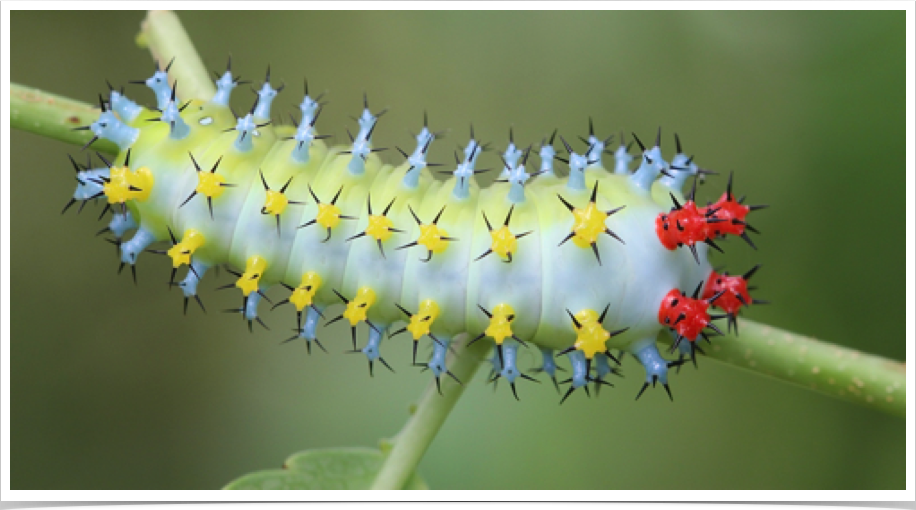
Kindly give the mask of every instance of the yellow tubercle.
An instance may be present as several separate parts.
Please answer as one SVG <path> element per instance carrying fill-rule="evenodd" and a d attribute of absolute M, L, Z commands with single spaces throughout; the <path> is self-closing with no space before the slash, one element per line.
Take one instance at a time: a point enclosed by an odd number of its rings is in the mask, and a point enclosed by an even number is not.
<path fill-rule="evenodd" d="M 496 306 L 490 313 L 490 320 L 489 325 L 485 331 L 486 336 L 492 337 L 496 345 L 501 345 L 505 339 L 513 337 L 511 325 L 515 318 L 515 311 L 510 305 L 502 303 Z"/>
<path fill-rule="evenodd" d="M 370 287 L 362 287 L 357 292 L 357 296 L 348 302 L 345 310 L 342 316 L 350 322 L 351 326 L 355 326 L 359 323 L 367 320 L 367 313 L 369 308 L 376 302 L 377 298 L 376 294 Z"/>
<path fill-rule="evenodd" d="M 316 222 L 326 228 L 334 228 L 339 224 L 340 220 L 341 212 L 340 208 L 333 204 L 321 203 L 319 205 L 319 211 L 316 217 Z"/>
<path fill-rule="evenodd" d="M 198 172 L 199 183 L 195 189 L 196 192 L 208 197 L 213 198 L 219 197 L 225 190 L 224 186 L 221 184 L 225 183 L 225 179 L 222 175 L 210 172 Z"/>
<path fill-rule="evenodd" d="M 142 167 L 135 171 L 131 171 L 128 167 L 110 167 L 109 180 L 103 186 L 103 191 L 108 199 L 109 204 L 113 204 L 124 203 L 129 200 L 135 199 L 141 201 L 148 199 L 152 189 L 154 180 L 151 171 L 146 167 Z"/>
<path fill-rule="evenodd" d="M 393 221 L 385 215 L 369 215 L 369 223 L 365 231 L 366 235 L 374 238 L 380 241 L 385 241 L 391 237 L 392 233 Z"/>
<path fill-rule="evenodd" d="M 443 252 L 447 248 L 448 242 L 444 239 L 449 235 L 446 231 L 435 224 L 425 224 L 420 226 L 420 235 L 416 243 L 425 247 L 431 252 L 437 254 Z"/>
<path fill-rule="evenodd" d="M 204 244 L 205 240 L 204 236 L 198 231 L 194 229 L 187 229 L 181 241 L 170 248 L 167 253 L 172 260 L 173 268 L 177 268 L 184 264 L 190 264 L 190 258 L 196 250 Z"/>
<path fill-rule="evenodd" d="M 606 342 L 611 336 L 609 332 L 603 327 L 599 320 L 599 315 L 595 310 L 586 309 L 575 314 L 575 318 L 579 325 L 573 324 L 577 334 L 577 338 L 574 346 L 577 350 L 581 350 L 587 359 L 592 359 L 595 354 L 607 352 Z"/>
<path fill-rule="evenodd" d="M 439 305 L 433 299 L 427 299 L 421 302 L 418 312 L 410 317 L 410 321 L 406 329 L 412 334 L 414 341 L 417 341 L 425 335 L 429 335 L 431 326 L 438 317 L 440 313 Z"/>
<path fill-rule="evenodd" d="M 597 241 L 599 235 L 606 231 L 605 220 L 609 217 L 607 213 L 599 209 L 595 203 L 591 201 L 585 209 L 574 209 L 573 214 L 575 219 L 572 231 L 575 235 L 572 239 L 575 244 L 580 247 L 587 248 Z"/>
<path fill-rule="evenodd" d="M 262 209 L 263 214 L 278 215 L 282 214 L 288 205 L 289 202 L 287 198 L 282 192 L 271 190 L 267 190 L 265 204 Z"/>
<path fill-rule="evenodd" d="M 141 202 L 146 201 L 149 197 L 154 185 L 154 178 L 151 170 L 147 167 L 140 167 L 128 175 L 128 182 L 135 187 L 139 189 L 139 191 L 132 191 L 132 198 Z"/>
<path fill-rule="evenodd" d="M 242 290 L 244 297 L 258 290 L 258 283 L 267 267 L 267 261 L 259 255 L 251 256 L 247 261 L 245 272 L 240 276 L 235 285 Z"/>
<path fill-rule="evenodd" d="M 509 230 L 508 226 L 502 226 L 500 229 L 490 231 L 492 242 L 490 249 L 495 253 L 504 259 L 507 258 L 517 250 L 517 237 Z"/>
<path fill-rule="evenodd" d="M 304 308 L 313 304 L 314 297 L 323 282 L 321 278 L 316 272 L 308 272 L 303 275 L 300 285 L 294 289 L 289 300 L 296 308 L 300 313 Z"/>

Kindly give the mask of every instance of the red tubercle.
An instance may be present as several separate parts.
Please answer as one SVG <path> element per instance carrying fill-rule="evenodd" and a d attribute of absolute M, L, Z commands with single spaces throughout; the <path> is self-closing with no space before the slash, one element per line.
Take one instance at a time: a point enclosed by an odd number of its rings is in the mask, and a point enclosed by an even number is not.
<path fill-rule="evenodd" d="M 695 253 L 694 246 L 698 243 L 706 243 L 717 250 L 722 251 L 715 243 L 714 239 L 728 235 L 741 236 L 751 247 L 755 247 L 745 231 L 759 232 L 747 223 L 746 218 L 749 212 L 768 207 L 764 205 L 743 205 L 743 199 L 737 201 L 732 193 L 732 180 L 730 176 L 727 188 L 718 201 L 705 207 L 697 207 L 695 202 L 696 188 L 696 179 L 688 200 L 681 206 L 672 193 L 671 197 L 674 207 L 667 213 L 660 213 L 656 219 L 656 232 L 661 243 L 670 251 L 686 244 Z"/>
<path fill-rule="evenodd" d="M 708 312 L 710 304 L 708 300 L 689 297 L 678 289 L 672 289 L 662 300 L 657 318 L 661 324 L 675 330 L 681 336 L 693 342 L 701 335 L 704 328 L 709 327 L 716 329 L 711 323 L 712 319 Z"/>
<path fill-rule="evenodd" d="M 741 236 L 744 233 L 746 224 L 745 219 L 751 208 L 737 202 L 731 194 L 726 191 L 717 202 L 709 206 L 699 209 L 700 213 L 706 216 L 713 221 L 708 223 L 708 237 L 714 237 L 729 234 Z"/>
<path fill-rule="evenodd" d="M 708 222 L 708 218 L 702 211 L 698 209 L 693 201 L 688 201 L 682 206 L 678 205 L 668 213 L 661 213 L 656 219 L 656 232 L 663 245 L 669 250 L 673 250 L 682 245 L 690 246 L 705 241 L 709 238 L 709 231 L 711 226 Z"/>
<path fill-rule="evenodd" d="M 712 271 L 707 279 L 708 283 L 703 293 L 703 299 L 709 299 L 717 294 L 722 293 L 718 297 L 711 301 L 711 304 L 721 309 L 730 315 L 736 315 L 742 306 L 749 306 L 753 301 L 748 292 L 746 279 L 742 276 L 731 276 L 726 273 L 719 273 Z"/>

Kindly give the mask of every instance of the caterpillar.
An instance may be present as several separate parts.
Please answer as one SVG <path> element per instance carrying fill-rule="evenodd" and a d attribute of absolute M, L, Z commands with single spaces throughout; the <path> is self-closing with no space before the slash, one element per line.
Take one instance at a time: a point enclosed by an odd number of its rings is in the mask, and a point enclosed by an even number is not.
<path fill-rule="evenodd" d="M 539 144 L 516 144 L 511 129 L 506 147 L 499 150 L 499 178 L 488 188 L 480 188 L 475 179 L 480 154 L 496 149 L 476 138 L 473 130 L 445 180 L 434 178 L 427 152 L 442 133 L 432 130 L 425 115 L 412 152 L 398 150 L 405 160 L 397 165 L 383 163 L 371 140 L 385 111 L 372 112 L 366 95 L 349 145 L 329 146 L 317 129 L 324 98 L 310 96 L 307 81 L 298 119 L 292 126 L 272 122 L 272 104 L 284 86 L 273 87 L 269 67 L 250 110 L 238 115 L 228 103 L 240 79 L 232 74 L 231 59 L 224 73 L 216 75 L 217 94 L 207 100 L 182 98 L 177 83 L 168 84 L 169 63 L 141 82 L 155 94 L 156 108 L 145 108 L 109 84 L 108 98 L 99 97 L 99 120 L 79 128 L 94 134 L 84 150 L 103 137 L 121 149 L 113 160 L 97 153 L 99 166 L 70 159 L 78 184 L 63 213 L 76 203 L 101 199 L 111 217 L 105 230 L 120 252 L 120 269 L 129 267 L 136 281 L 136 264 L 145 251 L 164 255 L 173 267 L 169 284 L 182 289 L 185 314 L 192 299 L 205 311 L 197 286 L 215 267 L 224 266 L 235 280 L 221 287 L 239 293 L 238 312 L 252 329 L 255 322 L 267 328 L 259 313 L 269 288 L 285 287 L 286 297 L 269 306 L 288 309 L 297 334 L 288 339 L 326 350 L 320 339 L 320 325 L 344 322 L 350 327 L 352 350 L 366 355 L 371 374 L 376 362 L 390 369 L 382 344 L 404 337 L 414 345 L 411 363 L 432 371 L 436 383 L 449 373 L 444 360 L 455 337 L 468 332 L 470 341 L 493 343 L 491 380 L 506 379 L 516 399 L 518 379 L 534 380 L 517 365 L 518 349 L 537 349 L 543 362 L 535 371 L 544 372 L 557 387 L 568 383 L 561 404 L 577 389 L 609 385 L 624 353 L 634 357 L 645 369 L 644 382 L 636 397 L 660 383 L 672 399 L 667 373 L 703 351 L 699 343 L 723 331 L 714 322 L 724 318 L 737 333 L 736 317 L 742 308 L 764 302 L 750 296 L 747 284 L 759 265 L 737 277 L 713 269 L 707 256 L 724 236 L 739 236 L 753 248 L 747 215 L 765 205 L 747 205 L 733 194 L 731 174 L 720 200 L 702 207 L 695 202 L 697 180 L 716 173 L 698 166 L 674 135 L 676 152 L 669 162 L 662 156 L 662 128 L 648 148 L 635 133 L 606 137 L 596 135 L 592 121 L 582 149 L 574 149 L 563 134 L 547 132 Z M 658 334 L 672 335 L 671 360 L 657 349 Z M 417 348 L 424 341 L 433 346 L 429 361 L 417 363 Z M 558 358 L 569 359 L 570 378 L 558 381 Z M 155 242 L 166 242 L 166 249 L 152 249 Z M 568 167 L 562 176 L 556 161 Z"/>

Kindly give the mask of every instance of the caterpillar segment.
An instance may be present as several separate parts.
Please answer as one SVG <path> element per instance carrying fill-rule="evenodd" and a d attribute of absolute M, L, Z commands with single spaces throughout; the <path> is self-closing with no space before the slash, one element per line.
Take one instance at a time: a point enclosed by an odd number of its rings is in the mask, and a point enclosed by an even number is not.
<path fill-rule="evenodd" d="M 713 175 L 683 153 L 679 137 L 672 164 L 662 158 L 660 129 L 650 150 L 633 134 L 629 144 L 621 133 L 616 151 L 608 148 L 614 137 L 598 138 L 590 118 L 586 150 L 580 154 L 560 135 L 567 157 L 558 157 L 553 146 L 557 130 L 540 142 L 538 172 L 525 170 L 533 148 L 517 145 L 511 128 L 498 181 L 482 189 L 476 181 L 478 157 L 488 148 L 475 137 L 473 129 L 447 180 L 436 180 L 427 160 L 431 144 L 442 135 L 429 129 L 426 113 L 413 151 L 398 165 L 384 164 L 370 141 L 384 110 L 372 114 L 365 94 L 357 132 L 347 147 L 328 147 L 315 127 L 325 102 L 309 96 L 307 81 L 296 126 L 271 124 L 272 104 L 283 88 L 270 85 L 270 68 L 250 111 L 239 118 L 228 106 L 231 95 L 242 81 L 231 73 L 231 60 L 217 80 L 214 98 L 181 102 L 179 84 L 168 85 L 166 67 L 144 82 L 157 96 L 157 109 L 143 108 L 111 86 L 97 121 L 83 128 L 118 145 L 122 152 L 102 169 L 71 162 L 79 185 L 64 211 L 77 202 L 104 198 L 117 207 L 106 231 L 116 236 L 122 262 L 134 268 L 138 255 L 156 241 L 166 242 L 172 270 L 168 285 L 183 289 L 185 312 L 191 296 L 203 307 L 197 288 L 210 267 L 226 266 L 236 279 L 223 287 L 241 293 L 243 320 L 263 324 L 256 307 L 272 288 L 285 287 L 290 295 L 273 306 L 291 304 L 295 310 L 295 335 L 284 342 L 303 339 L 310 354 L 322 323 L 348 322 L 354 351 L 367 356 L 371 372 L 375 360 L 390 368 L 380 353 L 382 339 L 407 333 L 413 344 L 412 364 L 417 365 L 417 345 L 431 340 L 434 352 L 424 366 L 437 379 L 450 374 L 445 359 L 453 338 L 467 332 L 473 341 L 493 342 L 491 380 L 506 379 L 517 399 L 516 379 L 536 380 L 518 367 L 518 348 L 537 346 L 543 362 L 535 371 L 547 373 L 557 388 L 568 383 L 560 403 L 580 388 L 607 386 L 625 352 L 645 367 L 646 380 L 636 397 L 660 382 L 671 397 L 667 371 L 682 363 L 686 345 L 692 357 L 698 337 L 709 339 L 704 329 L 720 332 L 712 320 L 728 317 L 731 328 L 740 307 L 755 303 L 745 287 L 756 268 L 739 278 L 713 272 L 706 256 L 722 235 L 748 236 L 747 213 L 766 206 L 747 206 L 732 194 L 731 181 L 719 201 L 700 208 L 694 202 L 697 178 Z M 663 329 L 672 328 L 680 360 L 667 361 L 656 344 Z M 561 382 L 556 379 L 563 358 L 571 364 L 570 378 Z M 638 167 L 632 171 L 630 147 L 635 142 L 642 150 Z M 368 324 L 368 341 L 360 347 L 357 325 Z M 680 189 L 692 175 L 695 189 L 686 200 Z M 568 176 L 557 176 L 554 160 L 568 164 Z M 603 154 L 614 155 L 614 172 L 605 171 Z M 325 309 L 343 305 L 343 312 L 326 320 Z M 690 297 L 679 291 L 707 280 Z M 709 315 L 708 306 L 720 306 L 724 315 Z M 177 271 L 186 266 L 186 274 L 176 283 Z M 121 243 L 120 238 L 133 229 L 133 237 Z"/>

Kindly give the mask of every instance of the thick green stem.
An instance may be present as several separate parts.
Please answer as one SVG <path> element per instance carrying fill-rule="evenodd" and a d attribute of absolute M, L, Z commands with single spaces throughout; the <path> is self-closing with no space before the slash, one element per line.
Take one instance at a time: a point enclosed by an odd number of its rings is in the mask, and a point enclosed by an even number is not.
<path fill-rule="evenodd" d="M 182 100 L 193 99 L 209 100 L 215 93 L 215 89 L 199 56 L 176 14 L 170 11 L 149 11 L 146 18 L 141 24 L 141 30 L 137 37 L 137 44 L 142 47 L 148 47 L 154 58 L 163 67 L 175 59 L 169 70 L 170 83 L 179 82 L 178 95 Z"/>
<path fill-rule="evenodd" d="M 453 344 L 455 348 L 449 359 L 449 369 L 464 385 L 460 385 L 444 375 L 441 379 L 442 396 L 438 393 L 435 383 L 431 383 L 422 397 L 413 415 L 398 434 L 371 489 L 402 489 L 413 473 L 425 452 L 463 392 L 465 387 L 476 373 L 491 345 L 483 341 L 477 342 L 470 346 L 465 345 L 470 337 L 465 336 L 463 340 Z"/>
<path fill-rule="evenodd" d="M 905 363 L 888 359 L 832 344 L 770 326 L 746 320 L 739 320 L 739 337 L 731 335 L 713 338 L 712 345 L 701 345 L 707 356 L 726 363 L 891 414 L 904 417 L 906 409 Z"/>
<path fill-rule="evenodd" d="M 30 88 L 11 82 L 10 91 L 10 111 L 12 127 L 75 145 L 86 145 L 93 137 L 92 132 L 87 130 L 73 131 L 76 127 L 87 126 L 97 120 L 100 112 L 98 107 L 36 89 Z M 115 154 L 119 152 L 116 145 L 106 140 L 98 140 L 93 145 L 94 149 L 104 153 Z"/>

